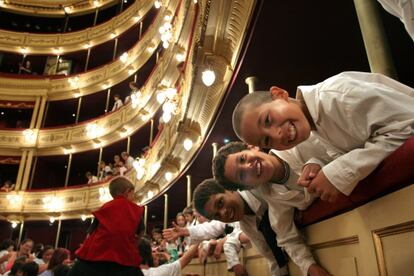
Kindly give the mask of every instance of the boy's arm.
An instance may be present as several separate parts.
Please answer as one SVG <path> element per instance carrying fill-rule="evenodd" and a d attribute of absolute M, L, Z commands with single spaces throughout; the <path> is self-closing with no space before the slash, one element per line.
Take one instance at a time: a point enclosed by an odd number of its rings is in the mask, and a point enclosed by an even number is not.
<path fill-rule="evenodd" d="M 174 227 L 163 230 L 163 236 L 168 240 L 176 239 L 181 236 L 189 236 L 193 242 L 211 239 L 216 237 L 224 233 L 225 223 L 216 220 L 212 220 L 212 221 L 199 224 L 187 228 L 183 227 L 179 227 L 173 222 Z"/>
<path fill-rule="evenodd" d="M 303 239 L 295 225 L 293 220 L 294 212 L 294 207 L 280 204 L 276 201 L 268 202 L 269 206 L 269 218 L 272 229 L 275 231 L 278 245 L 283 248 L 295 264 L 299 266 L 304 275 L 307 275 L 311 265 L 316 263 L 309 249 L 306 245 Z"/>

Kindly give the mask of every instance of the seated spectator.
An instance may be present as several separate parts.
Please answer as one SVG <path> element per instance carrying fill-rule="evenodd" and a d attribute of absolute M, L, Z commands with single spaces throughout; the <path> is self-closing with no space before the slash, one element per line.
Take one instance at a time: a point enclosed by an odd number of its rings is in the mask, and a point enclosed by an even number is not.
<path fill-rule="evenodd" d="M 159 265 L 159 258 L 160 254 L 152 251 L 151 247 L 151 243 L 146 239 L 141 239 L 139 246 L 139 250 L 141 254 L 142 258 L 142 262 L 141 267 L 142 271 L 145 276 L 181 276 L 182 274 L 181 270 L 189 263 L 195 255 L 197 251 L 198 244 L 192 245 L 189 249 L 181 258 L 177 260 L 172 263 L 167 264 Z"/>
<path fill-rule="evenodd" d="M 12 253 L 7 264 L 6 265 L 6 271 L 9 271 L 17 260 L 27 262 L 31 262 L 34 260 L 34 256 L 30 253 L 34 245 L 33 240 L 29 239 L 24 239 L 20 244 L 17 251 Z"/>
<path fill-rule="evenodd" d="M 25 264 L 25 261 L 21 259 L 17 259 L 9 271 L 2 275 L 13 276 L 24 276 L 24 273 L 23 268 Z"/>
<path fill-rule="evenodd" d="M 0 275 L 6 272 L 6 266 L 9 260 L 9 259 L 14 251 L 15 247 L 15 245 L 14 241 L 10 239 L 6 239 L 5 241 L 4 239 L 0 245 Z"/>
<path fill-rule="evenodd" d="M 113 97 L 114 97 L 114 104 L 112 110 L 113 111 L 114 111 L 122 107 L 123 105 L 122 100 L 120 98 L 119 94 L 115 94 Z"/>
<path fill-rule="evenodd" d="M 94 176 L 91 172 L 87 171 L 89 172 L 86 172 L 85 176 L 86 176 L 88 180 L 87 184 L 92 184 L 98 182 L 98 177 Z"/>
<path fill-rule="evenodd" d="M 178 256 L 182 256 L 184 252 L 188 250 L 189 240 L 187 237 L 179 237 L 176 241 L 176 247 L 178 254 Z M 186 220 L 183 213 L 182 214 L 181 212 L 176 215 L 176 224 L 180 227 L 186 227 Z"/>
<path fill-rule="evenodd" d="M 47 270 L 40 274 L 38 275 L 41 276 L 53 276 L 54 274 L 54 270 L 57 266 L 62 265 L 67 265 L 71 262 L 70 257 L 70 251 L 64 248 L 57 248 L 54 252 L 49 262 L 48 263 Z"/>
<path fill-rule="evenodd" d="M 31 62 L 28 60 L 26 60 L 26 62 L 20 64 L 19 69 L 20 74 L 32 74 L 32 69 Z"/>
<path fill-rule="evenodd" d="M 189 206 L 189 207 L 184 208 L 183 213 L 183 214 L 185 218 L 187 223 L 186 224 L 187 228 L 189 226 L 193 226 L 197 224 L 197 220 L 194 214 L 192 207 Z"/>
<path fill-rule="evenodd" d="M 151 234 L 152 238 L 152 242 L 153 246 L 157 246 L 161 245 L 161 244 L 163 240 L 162 236 L 162 232 L 161 228 L 156 227 L 152 230 Z"/>
<path fill-rule="evenodd" d="M 3 185 L 0 189 L 0 191 L 7 192 L 14 190 L 15 186 L 15 184 L 13 184 L 10 180 L 6 180 Z"/>
<path fill-rule="evenodd" d="M 119 175 L 123 175 L 123 174 L 126 170 L 124 164 L 119 155 L 115 155 L 114 158 L 114 167 L 113 172 L 115 176 Z"/>
<path fill-rule="evenodd" d="M 39 274 L 42 273 L 47 270 L 48 266 L 49 263 L 55 251 L 53 247 L 49 245 L 46 245 L 36 256 L 38 257 L 33 261 L 39 265 Z"/>
<path fill-rule="evenodd" d="M 125 151 L 121 153 L 121 156 L 124 161 L 124 164 L 125 166 L 128 170 L 133 168 L 133 166 L 134 158 L 130 156 L 128 152 Z"/>
<path fill-rule="evenodd" d="M 100 161 L 99 164 L 98 180 L 100 181 L 104 181 L 106 179 L 107 175 L 110 171 L 112 171 L 111 167 L 106 164 L 105 161 Z"/>
<path fill-rule="evenodd" d="M 23 274 L 25 276 L 37 276 L 38 274 L 39 265 L 36 263 L 32 261 L 25 263 L 22 268 Z"/>

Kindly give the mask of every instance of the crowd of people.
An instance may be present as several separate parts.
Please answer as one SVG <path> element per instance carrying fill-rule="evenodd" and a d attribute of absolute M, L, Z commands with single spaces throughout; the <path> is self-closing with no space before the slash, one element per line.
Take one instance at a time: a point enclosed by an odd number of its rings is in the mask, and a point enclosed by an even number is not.
<path fill-rule="evenodd" d="M 128 171 L 133 168 L 133 163 L 135 159 L 131 156 L 130 156 L 128 152 L 124 151 L 119 155 L 114 155 L 113 162 L 100 161 L 97 175 L 93 175 L 89 170 L 84 174 L 88 181 L 87 184 L 91 184 L 103 181 L 107 181 L 113 177 L 121 175 L 122 176 Z"/>
<path fill-rule="evenodd" d="M 64 276 L 69 272 L 71 261 L 69 249 L 61 248 L 55 248 L 50 245 L 44 245 L 40 243 L 34 245 L 34 241 L 30 239 L 25 239 L 16 247 L 15 242 L 10 239 L 5 239 L 0 245 L 0 275 L 19 276 L 34 276 L 38 275 L 43 276 Z"/>

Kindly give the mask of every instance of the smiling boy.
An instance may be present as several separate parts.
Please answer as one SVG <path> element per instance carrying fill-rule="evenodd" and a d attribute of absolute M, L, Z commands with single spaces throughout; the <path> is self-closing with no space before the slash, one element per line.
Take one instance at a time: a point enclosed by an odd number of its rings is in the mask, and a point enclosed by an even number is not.
<path fill-rule="evenodd" d="M 301 178 L 311 180 L 305 185 L 309 192 L 319 194 L 322 200 L 334 201 L 340 192 L 348 196 L 359 181 L 371 173 L 381 161 L 414 134 L 414 89 L 380 74 L 353 72 L 344 72 L 315 85 L 298 87 L 296 99 L 289 98 L 288 92 L 278 87 L 272 87 L 270 92 L 255 92 L 245 96 L 236 107 L 233 114 L 233 127 L 237 135 L 247 143 L 265 148 L 271 148 L 279 150 L 286 150 L 294 148 L 305 163 L 314 157 L 324 159 L 330 162 L 314 177 L 302 173 Z M 317 137 L 317 142 L 308 142 L 311 133 Z M 323 148 L 323 156 L 319 155 Z"/>
<path fill-rule="evenodd" d="M 276 245 L 269 245 L 264 232 L 261 231 L 264 220 L 269 219 L 272 228 L 274 229 L 274 208 L 279 208 L 287 212 L 292 211 L 292 217 L 286 220 L 282 218 L 280 221 L 281 228 L 277 232 L 277 241 L 279 246 L 283 247 L 291 258 L 300 268 L 304 275 L 331 275 L 316 263 L 313 257 L 296 228 L 293 222 L 293 207 L 285 205 L 273 206 L 269 205 L 254 193 L 258 190 L 244 191 L 232 191 L 224 189 L 215 179 L 207 179 L 197 186 L 194 192 L 194 204 L 197 211 L 204 216 L 210 219 L 216 219 L 225 222 L 229 222 L 240 221 L 241 230 L 249 237 L 251 241 L 256 247 L 261 255 L 268 259 L 272 266 L 277 266 L 274 255 L 271 249 L 275 249 Z M 292 197 L 301 196 L 298 192 Z"/>

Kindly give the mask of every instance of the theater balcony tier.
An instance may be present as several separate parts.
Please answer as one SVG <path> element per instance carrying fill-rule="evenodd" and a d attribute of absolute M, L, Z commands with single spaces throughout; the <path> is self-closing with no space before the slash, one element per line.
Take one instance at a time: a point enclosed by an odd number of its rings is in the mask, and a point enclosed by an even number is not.
<path fill-rule="evenodd" d="M 108 41 L 118 36 L 136 24 L 138 24 L 141 20 L 153 6 L 153 0 L 145 0 L 141 1 L 137 1 L 124 11 L 110 20 L 102 24 L 79 31 L 66 33 L 42 34 L 16 32 L 4 30 L 0 30 L 0 51 L 8 52 L 12 52 L 24 54 L 49 54 L 60 55 L 71 52 L 83 50 Z M 171 5 L 166 0 L 166 4 L 169 8 L 171 13 L 175 11 Z"/>
<path fill-rule="evenodd" d="M 164 87 L 173 87 L 180 77 L 180 73 L 176 67 L 178 62 L 175 57 L 178 47 L 182 48 L 192 46 L 188 44 L 192 41 L 193 31 L 195 26 L 194 17 L 188 9 L 181 9 L 178 15 L 180 19 L 178 20 L 177 24 L 184 27 L 176 29 L 181 31 L 172 36 L 177 37 L 177 43 L 166 50 L 160 58 L 155 68 L 140 91 L 139 103 L 134 104 L 133 101 L 129 104 L 113 112 L 107 114 L 99 118 L 73 125 L 61 127 L 47 128 L 38 130 L 36 129 L 31 130 L 31 136 L 21 130 L 0 130 L 0 144 L 3 154 L 16 155 L 20 155 L 23 148 L 36 148 L 36 155 L 57 155 L 69 152 L 74 153 L 88 150 L 99 147 L 103 147 L 131 134 L 135 132 L 148 122 L 148 121 L 160 107 L 161 103 L 157 101 L 157 97 L 156 93 L 162 83 Z M 92 125 L 95 130 L 94 134 L 89 131 Z"/>
<path fill-rule="evenodd" d="M 0 7 L 5 10 L 17 13 L 34 16 L 51 17 L 63 17 L 67 14 L 74 14 L 79 15 L 92 12 L 98 8 L 103 8 L 117 4 L 120 0 L 99 0 L 95 1 L 85 0 L 39 0 L 2 0 L 0 3 Z"/>
<path fill-rule="evenodd" d="M 35 100 L 36 96 L 47 96 L 47 100 L 59 100 L 72 98 L 90 94 L 106 89 L 126 79 L 137 71 L 151 56 L 159 44 L 161 40 L 159 32 L 159 27 L 164 23 L 166 15 L 174 14 L 178 6 L 180 1 L 176 0 L 171 0 L 158 14 L 154 21 L 149 27 L 145 33 L 135 46 L 124 54 L 125 59 L 118 59 L 111 63 L 81 74 L 65 77 L 58 76 L 49 78 L 38 76 L 32 76 L 24 78 L 20 76 L 14 76 L 4 75 L 0 76 L 0 100 L 32 101 Z M 173 38 L 179 35 L 183 26 L 182 24 L 183 20 L 177 17 L 173 30 L 174 34 Z"/>

